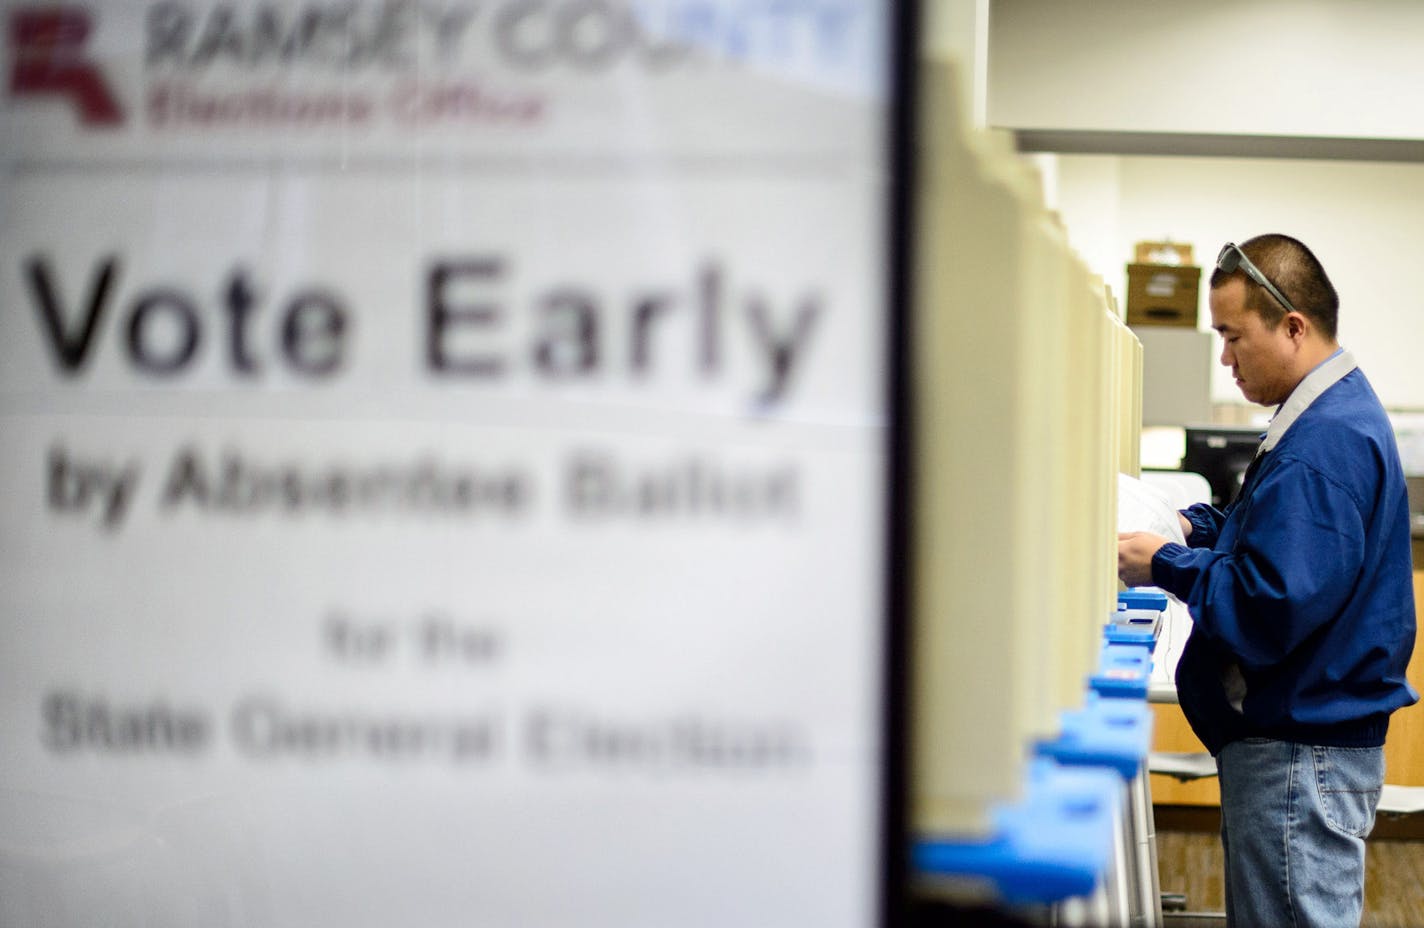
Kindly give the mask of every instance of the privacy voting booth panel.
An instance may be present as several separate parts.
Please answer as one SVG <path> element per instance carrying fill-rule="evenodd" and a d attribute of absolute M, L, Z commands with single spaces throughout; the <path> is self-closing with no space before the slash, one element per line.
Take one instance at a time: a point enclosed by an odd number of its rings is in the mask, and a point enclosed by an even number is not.
<path fill-rule="evenodd" d="M 986 841 L 995 833 L 997 811 L 1025 795 L 1024 760 L 1036 743 L 1059 735 L 1063 711 L 1081 709 L 1101 647 L 1103 624 L 1116 610 L 1114 489 L 1123 430 L 1118 411 L 1135 388 L 1125 360 L 1105 288 L 1072 249 L 1045 205 L 1037 176 L 1004 136 L 970 126 L 954 65 L 930 59 L 920 63 L 913 333 L 914 374 L 913 647 L 912 823 L 919 834 L 954 840 Z"/>
<path fill-rule="evenodd" d="M 153 926 L 572 925 L 869 925 L 879 921 L 889 879 L 893 659 L 889 557 L 895 246 L 896 13 L 880 3 L 518 2 L 6 4 L 0 141 L 0 924 Z"/>

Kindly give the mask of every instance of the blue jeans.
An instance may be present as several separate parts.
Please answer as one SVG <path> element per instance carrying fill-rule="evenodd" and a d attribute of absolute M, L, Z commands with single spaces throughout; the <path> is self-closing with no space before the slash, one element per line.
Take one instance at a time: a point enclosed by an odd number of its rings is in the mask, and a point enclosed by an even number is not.
<path fill-rule="evenodd" d="M 1358 927 L 1362 915 L 1366 834 L 1372 829 L 1384 774 L 1383 748 L 1325 747 L 1254 738 L 1229 743 L 1217 757 L 1222 801 L 1221 839 L 1225 855 L 1226 924 L 1239 928 L 1321 928 L 1328 926 Z"/>

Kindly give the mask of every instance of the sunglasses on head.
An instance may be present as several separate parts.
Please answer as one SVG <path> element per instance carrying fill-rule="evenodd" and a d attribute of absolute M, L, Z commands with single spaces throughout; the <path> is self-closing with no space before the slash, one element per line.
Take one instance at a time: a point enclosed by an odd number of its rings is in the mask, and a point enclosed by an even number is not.
<path fill-rule="evenodd" d="M 1220 250 L 1215 267 L 1228 274 L 1239 269 L 1243 271 L 1253 280 L 1263 287 L 1289 312 L 1299 312 L 1283 294 L 1244 254 L 1235 243 L 1228 243 Z"/>

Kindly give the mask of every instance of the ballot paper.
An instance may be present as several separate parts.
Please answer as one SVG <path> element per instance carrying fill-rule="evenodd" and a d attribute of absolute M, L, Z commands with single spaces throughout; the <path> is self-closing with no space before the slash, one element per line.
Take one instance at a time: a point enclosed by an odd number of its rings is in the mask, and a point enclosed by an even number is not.
<path fill-rule="evenodd" d="M 1119 473 L 1118 486 L 1118 532 L 1148 532 L 1162 536 L 1178 544 L 1186 544 L 1177 512 L 1167 494 L 1162 490 L 1139 479 Z M 1150 683 L 1173 685 L 1176 665 L 1191 628 L 1191 617 L 1185 605 L 1167 590 L 1168 605 L 1154 654 Z"/>
<path fill-rule="evenodd" d="M 1166 537 L 1170 541 L 1185 545 L 1185 540 L 1177 513 L 1165 492 L 1139 479 L 1123 474 L 1118 474 L 1118 532 L 1148 532 Z"/>

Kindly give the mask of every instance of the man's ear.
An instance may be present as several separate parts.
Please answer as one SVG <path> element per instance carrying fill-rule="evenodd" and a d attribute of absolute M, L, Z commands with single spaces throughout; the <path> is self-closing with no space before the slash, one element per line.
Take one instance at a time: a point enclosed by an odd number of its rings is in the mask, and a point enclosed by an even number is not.
<path fill-rule="evenodd" d="M 1285 322 L 1288 327 L 1287 332 L 1288 336 L 1293 339 L 1302 338 L 1309 332 L 1309 322 L 1303 315 L 1297 312 L 1289 312 L 1285 318 Z"/>

